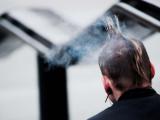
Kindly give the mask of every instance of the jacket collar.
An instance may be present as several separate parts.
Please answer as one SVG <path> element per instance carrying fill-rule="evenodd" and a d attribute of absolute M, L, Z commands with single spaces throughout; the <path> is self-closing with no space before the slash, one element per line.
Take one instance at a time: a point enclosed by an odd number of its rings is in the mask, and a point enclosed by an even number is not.
<path fill-rule="evenodd" d="M 122 96 L 117 100 L 119 101 L 131 99 L 139 98 L 151 96 L 157 94 L 155 90 L 150 87 L 146 87 L 148 88 L 141 88 L 131 89 L 122 94 Z"/>

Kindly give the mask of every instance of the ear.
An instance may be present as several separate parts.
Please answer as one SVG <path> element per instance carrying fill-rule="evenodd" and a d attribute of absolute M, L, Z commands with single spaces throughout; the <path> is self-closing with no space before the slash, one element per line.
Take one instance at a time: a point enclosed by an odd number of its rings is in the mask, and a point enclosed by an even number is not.
<path fill-rule="evenodd" d="M 155 69 L 153 64 L 151 63 L 150 62 L 151 70 L 151 78 L 152 80 L 155 75 Z"/>
<path fill-rule="evenodd" d="M 110 82 L 108 77 L 107 76 L 103 76 L 102 79 L 103 85 L 105 89 L 106 92 L 108 92 L 108 91 L 111 87 L 110 86 Z"/>

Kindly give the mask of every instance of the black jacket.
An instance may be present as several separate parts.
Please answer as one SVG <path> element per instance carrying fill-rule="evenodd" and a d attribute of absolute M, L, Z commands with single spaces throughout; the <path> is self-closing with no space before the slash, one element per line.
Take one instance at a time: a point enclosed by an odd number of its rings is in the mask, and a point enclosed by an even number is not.
<path fill-rule="evenodd" d="M 88 120 L 160 120 L 160 95 L 159 95 L 151 88 L 142 88 L 140 89 L 136 89 L 130 90 L 124 93 L 119 99 L 116 103 L 115 103 L 109 108 L 105 110 L 91 118 Z"/>

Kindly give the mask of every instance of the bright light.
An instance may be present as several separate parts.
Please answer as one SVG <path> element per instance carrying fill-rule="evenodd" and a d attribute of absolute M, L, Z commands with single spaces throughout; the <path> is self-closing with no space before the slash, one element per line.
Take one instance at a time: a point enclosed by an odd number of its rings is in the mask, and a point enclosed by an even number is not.
<path fill-rule="evenodd" d="M 160 0 L 142 0 L 149 3 L 158 7 L 160 7 Z"/>

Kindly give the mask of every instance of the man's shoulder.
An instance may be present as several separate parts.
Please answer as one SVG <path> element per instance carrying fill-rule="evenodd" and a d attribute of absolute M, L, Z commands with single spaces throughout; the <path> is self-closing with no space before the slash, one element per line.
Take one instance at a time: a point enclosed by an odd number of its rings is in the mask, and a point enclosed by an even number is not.
<path fill-rule="evenodd" d="M 112 111 L 113 113 L 113 107 L 114 106 L 110 107 L 97 114 L 87 120 L 105 120 L 106 118 L 107 116 L 107 118 L 111 115 L 109 115 Z"/>
<path fill-rule="evenodd" d="M 147 97 L 140 99 L 135 99 L 124 101 L 118 102 L 110 107 L 106 109 L 92 117 L 87 120 L 116 120 L 117 120 L 121 118 L 126 118 L 128 116 L 132 116 L 134 118 L 137 116 L 134 116 L 133 115 L 132 113 L 137 113 L 134 111 L 138 111 L 139 109 L 138 105 L 139 106 L 144 106 L 140 109 L 142 110 L 142 115 L 144 111 L 145 112 L 149 110 L 153 110 L 154 111 L 153 114 L 157 115 L 159 118 L 160 116 L 155 113 L 160 113 L 160 96 L 159 94 L 155 94 L 155 95 L 148 97 Z M 130 118 L 131 120 L 132 120 L 132 118 Z M 139 114 L 138 112 L 137 114 Z M 137 117 L 138 118 L 138 115 Z"/>

